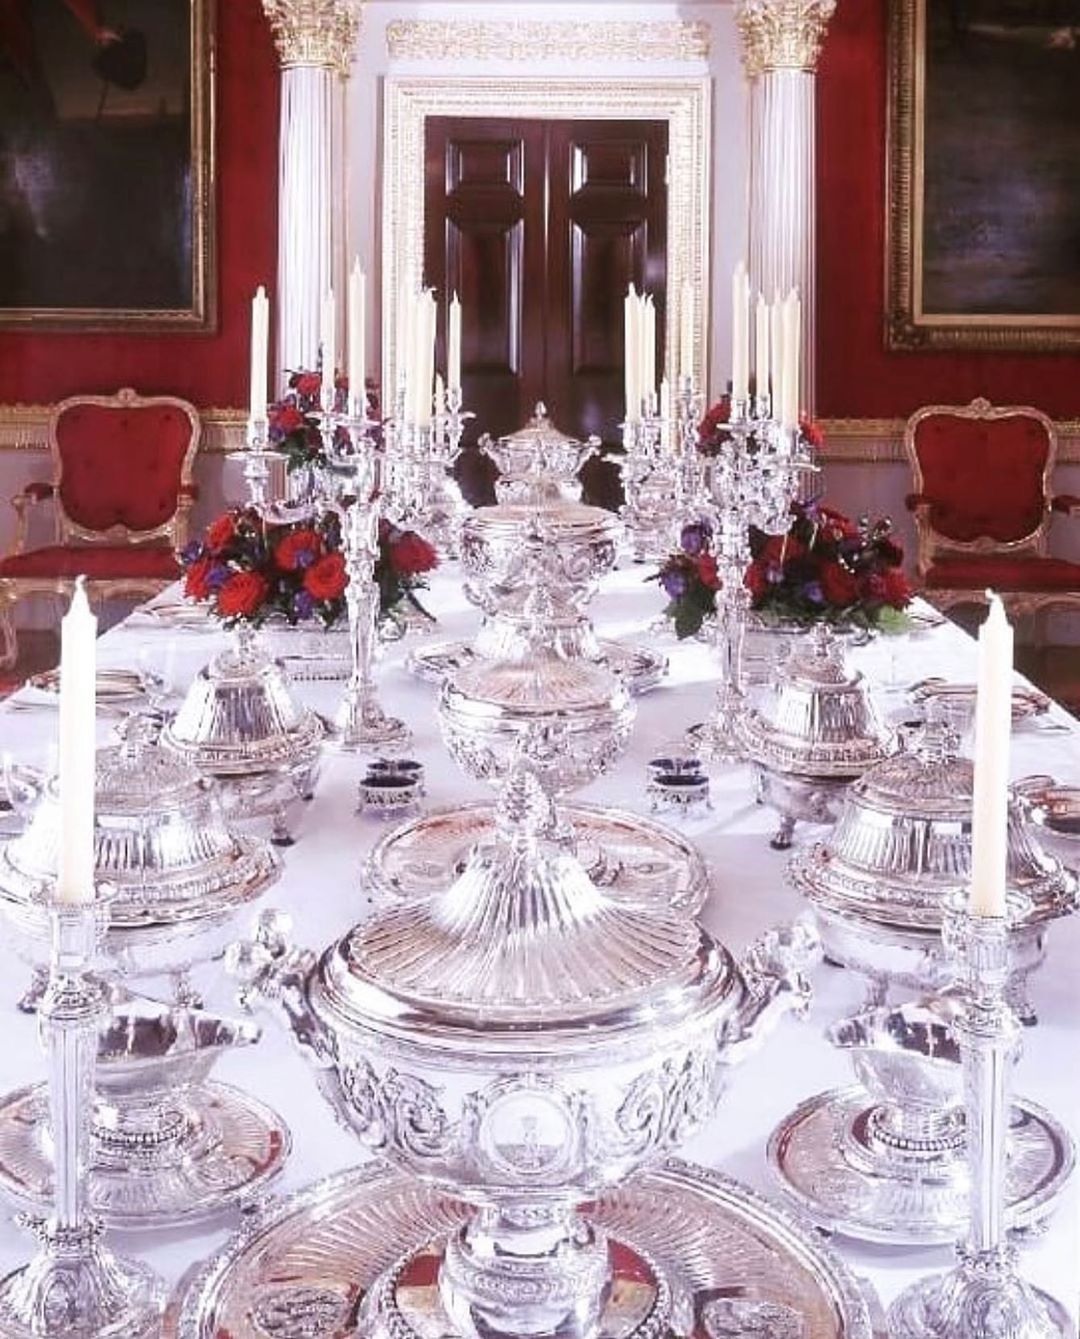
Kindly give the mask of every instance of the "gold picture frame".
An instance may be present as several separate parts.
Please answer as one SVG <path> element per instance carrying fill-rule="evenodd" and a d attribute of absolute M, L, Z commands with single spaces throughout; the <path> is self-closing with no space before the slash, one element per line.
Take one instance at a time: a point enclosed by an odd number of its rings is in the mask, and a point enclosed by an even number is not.
<path fill-rule="evenodd" d="M 214 144 L 215 0 L 101 0 L 96 28 L 88 6 L 51 0 L 28 7 L 17 55 L 0 50 L 0 211 L 8 220 L 7 246 L 0 246 L 0 330 L 209 333 L 217 327 Z"/>
<path fill-rule="evenodd" d="M 1053 100 L 1069 78 L 1062 59 L 1070 54 L 1053 24 L 1002 0 L 968 0 L 962 7 L 937 0 L 889 0 L 885 343 L 890 350 L 1073 351 L 1080 347 L 1080 263 L 1062 266 L 1060 242 L 1080 226 L 1080 204 L 1051 186 L 1063 172 L 1070 173 L 1080 141 L 1080 122 L 1068 137 L 1040 130 L 1039 118 L 1053 112 Z M 1022 80 L 1026 97 L 1011 99 L 1002 83 Z"/>

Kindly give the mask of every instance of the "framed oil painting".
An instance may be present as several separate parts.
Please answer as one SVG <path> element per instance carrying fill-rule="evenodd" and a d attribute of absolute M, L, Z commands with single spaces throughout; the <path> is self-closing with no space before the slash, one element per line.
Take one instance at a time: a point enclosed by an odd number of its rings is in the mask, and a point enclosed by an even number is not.
<path fill-rule="evenodd" d="M 213 0 L 0 0 L 0 328 L 211 330 L 215 321 L 212 41 Z"/>
<path fill-rule="evenodd" d="M 1045 350 L 1080 348 L 1080 192 L 1077 175 L 1080 149 L 1080 0 L 890 0 L 889 110 L 886 341 L 893 349 L 946 348 Z"/>

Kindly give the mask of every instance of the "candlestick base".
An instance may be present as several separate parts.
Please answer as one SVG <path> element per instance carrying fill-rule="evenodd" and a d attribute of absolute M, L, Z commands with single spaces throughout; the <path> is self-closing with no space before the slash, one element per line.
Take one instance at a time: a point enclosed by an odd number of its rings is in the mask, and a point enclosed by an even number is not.
<path fill-rule="evenodd" d="M 744 694 L 732 685 L 724 685 L 717 694 L 711 714 L 707 720 L 690 727 L 687 733 L 687 741 L 702 760 L 716 764 L 737 765 L 748 760 L 742 732 L 742 723 L 749 707 Z"/>
<path fill-rule="evenodd" d="M 39 1250 L 27 1264 L 0 1282 L 0 1339 L 142 1339 L 153 1339 L 159 1334 L 166 1290 L 162 1282 L 146 1267 L 113 1255 L 100 1241 L 101 1225 L 95 1219 L 75 1228 L 62 1229 L 50 1221 L 36 1220 L 29 1223 L 39 1240 Z"/>
<path fill-rule="evenodd" d="M 404 746 L 411 738 L 411 731 L 404 721 L 386 714 L 376 700 L 347 692 L 334 721 L 334 732 L 329 741 L 329 746 L 336 751 L 347 753 L 378 753 L 385 749 Z"/>
<path fill-rule="evenodd" d="M 961 1247 L 959 1265 L 947 1274 L 923 1279 L 905 1290 L 893 1304 L 888 1313 L 888 1329 L 891 1339 L 1066 1339 L 1075 1333 L 1070 1317 L 1056 1300 L 1027 1283 L 1017 1272 L 1015 1250 L 1009 1246 L 977 1253 Z"/>

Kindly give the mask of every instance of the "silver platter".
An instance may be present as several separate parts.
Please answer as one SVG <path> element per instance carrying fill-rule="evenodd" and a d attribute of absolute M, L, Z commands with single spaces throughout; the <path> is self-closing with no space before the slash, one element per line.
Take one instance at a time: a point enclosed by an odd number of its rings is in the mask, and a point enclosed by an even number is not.
<path fill-rule="evenodd" d="M 774 1130 L 767 1145 L 770 1170 L 786 1196 L 820 1228 L 861 1240 L 898 1245 L 949 1244 L 962 1237 L 969 1218 L 968 1181 L 963 1146 L 922 1163 L 921 1168 L 899 1166 L 895 1156 L 874 1143 L 868 1124 L 874 1102 L 860 1086 L 820 1094 L 803 1103 Z M 1035 1230 L 1050 1214 L 1073 1168 L 1073 1148 L 1068 1133 L 1047 1111 L 1020 1098 L 1013 1103 L 1006 1182 L 1011 1227 Z"/>
<path fill-rule="evenodd" d="M 601 639 L 599 645 L 602 654 L 600 663 L 622 680 L 631 693 L 639 696 L 657 686 L 666 675 L 668 667 L 667 656 L 644 646 Z M 471 643 L 466 641 L 439 642 L 414 649 L 408 656 L 406 662 L 408 669 L 422 680 L 440 684 L 452 675 L 477 663 L 478 659 Z"/>
<path fill-rule="evenodd" d="M 877 1311 L 833 1252 L 793 1218 L 732 1180 L 689 1164 L 673 1161 L 600 1199 L 590 1216 L 618 1242 L 633 1242 L 632 1250 L 612 1253 L 617 1277 L 609 1309 L 632 1315 L 643 1283 L 619 1268 L 620 1257 L 651 1260 L 670 1290 L 671 1323 L 663 1334 L 716 1339 L 767 1334 L 772 1339 L 875 1339 Z M 404 1258 L 419 1250 L 423 1259 L 431 1259 L 426 1246 L 459 1226 L 467 1210 L 462 1204 L 392 1170 L 371 1165 L 339 1174 L 301 1192 L 247 1224 L 214 1258 L 185 1279 L 165 1316 L 163 1339 L 333 1339 L 358 1332 L 359 1313 L 369 1288 L 392 1286 Z M 425 1315 L 433 1327 L 422 1333 L 454 1339 L 438 1314 L 437 1287 L 430 1274 L 417 1280 L 394 1314 L 394 1333 L 416 1333 L 401 1314 Z M 629 1333 L 611 1316 L 605 1334 Z"/>
<path fill-rule="evenodd" d="M 283 1167 L 291 1147 L 289 1129 L 271 1109 L 232 1086 L 211 1082 L 183 1090 L 184 1109 L 195 1117 L 166 1166 L 141 1165 L 129 1154 L 112 1157 L 97 1139 L 91 1142 L 93 1160 L 89 1184 L 90 1209 L 118 1228 L 161 1227 L 215 1217 L 263 1191 Z M 0 1191 L 23 1204 L 44 1211 L 51 1203 L 53 1169 L 48 1121 L 48 1096 L 44 1085 L 21 1088 L 0 1099 Z"/>
<path fill-rule="evenodd" d="M 559 807 L 560 816 L 572 826 L 577 842 L 578 855 L 594 883 L 631 898 L 663 898 L 673 906 L 697 914 L 709 892 L 709 869 L 692 843 L 668 827 L 639 815 L 578 803 Z M 495 806 L 484 802 L 432 811 L 388 834 L 373 849 L 367 870 L 378 891 L 401 897 L 432 896 L 441 892 L 462 872 L 475 845 L 492 837 L 495 827 Z"/>

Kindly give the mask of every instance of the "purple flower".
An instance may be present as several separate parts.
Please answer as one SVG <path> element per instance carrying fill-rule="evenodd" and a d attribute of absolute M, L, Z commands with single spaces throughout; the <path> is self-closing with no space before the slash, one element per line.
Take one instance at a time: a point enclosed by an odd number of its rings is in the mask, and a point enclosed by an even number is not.
<path fill-rule="evenodd" d="M 690 556 L 695 557 L 706 551 L 712 537 L 711 527 L 705 522 L 694 522 L 686 525 L 682 528 L 680 539 L 680 546 L 684 552 Z"/>
<path fill-rule="evenodd" d="M 300 589 L 293 598 L 293 611 L 299 620 L 310 619 L 314 608 L 314 599 L 306 589 Z"/>
<path fill-rule="evenodd" d="M 201 541 L 197 540 L 192 540 L 183 548 L 180 555 L 182 564 L 187 566 L 198 560 L 203 554 L 203 545 Z"/>
<path fill-rule="evenodd" d="M 219 590 L 224 584 L 231 574 L 229 568 L 224 564 L 215 564 L 207 574 L 206 579 L 207 587 L 211 590 Z"/>
<path fill-rule="evenodd" d="M 680 599 L 686 594 L 688 587 L 688 580 L 685 572 L 678 568 L 672 568 L 660 574 L 659 580 L 669 598 L 674 601 Z"/>
<path fill-rule="evenodd" d="M 813 581 L 805 584 L 803 588 L 803 593 L 808 601 L 815 604 L 825 604 L 824 595 L 820 583 Z"/>

